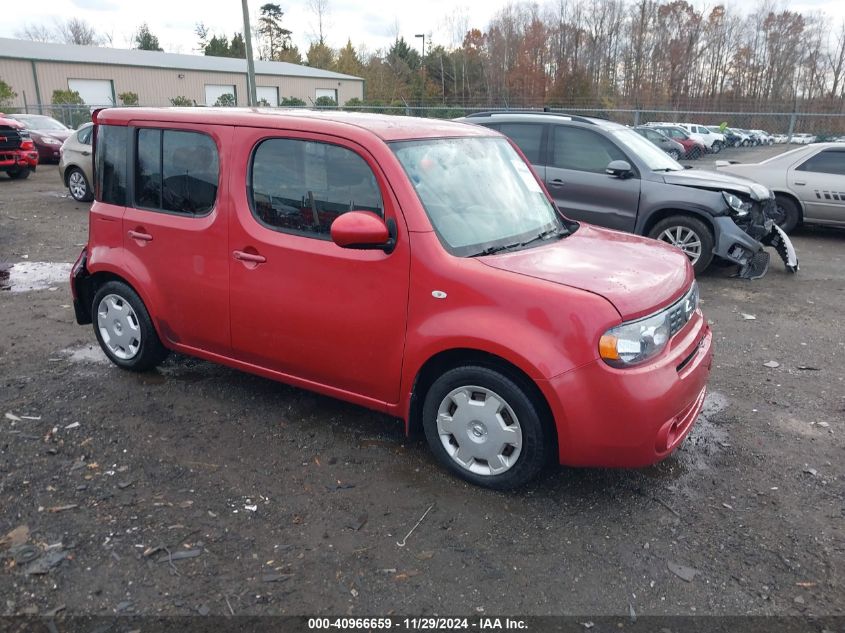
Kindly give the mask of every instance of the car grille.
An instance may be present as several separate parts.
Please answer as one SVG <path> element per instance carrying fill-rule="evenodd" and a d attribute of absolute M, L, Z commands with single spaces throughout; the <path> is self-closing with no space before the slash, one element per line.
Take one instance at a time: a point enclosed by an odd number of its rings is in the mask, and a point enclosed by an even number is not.
<path fill-rule="evenodd" d="M 0 126 L 0 151 L 5 150 L 15 150 L 19 148 L 21 143 L 21 135 L 19 131 L 13 128 Z"/>
<path fill-rule="evenodd" d="M 697 305 L 697 301 L 695 296 L 697 292 L 697 288 L 694 284 L 691 289 L 678 301 L 668 309 L 668 318 L 670 330 L 670 337 L 673 336 L 682 329 L 691 318 Z"/>

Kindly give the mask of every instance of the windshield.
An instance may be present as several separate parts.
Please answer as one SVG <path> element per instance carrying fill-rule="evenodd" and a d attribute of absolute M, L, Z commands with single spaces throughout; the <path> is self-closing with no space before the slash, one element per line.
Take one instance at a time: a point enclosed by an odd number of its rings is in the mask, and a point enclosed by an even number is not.
<path fill-rule="evenodd" d="M 470 256 L 533 244 L 540 244 L 544 237 L 568 232 L 559 215 L 524 161 L 505 138 L 453 138 L 394 142 L 391 146 L 413 185 L 438 236 L 451 253 L 458 256 Z"/>
<path fill-rule="evenodd" d="M 649 170 L 656 171 L 676 171 L 683 170 L 683 167 L 662 150 L 651 142 L 644 138 L 634 131 L 628 128 L 618 129 L 613 131 L 613 135 L 621 145 L 634 154 L 646 165 Z"/>
<path fill-rule="evenodd" d="M 15 115 L 15 118 L 25 125 L 28 129 L 37 130 L 52 131 L 67 130 L 68 128 L 58 121 L 50 117 L 41 115 Z"/>

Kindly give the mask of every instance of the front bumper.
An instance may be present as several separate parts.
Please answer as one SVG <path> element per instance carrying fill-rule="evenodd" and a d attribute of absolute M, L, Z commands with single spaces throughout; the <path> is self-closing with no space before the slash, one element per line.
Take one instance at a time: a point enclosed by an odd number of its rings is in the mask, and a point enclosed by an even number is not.
<path fill-rule="evenodd" d="M 691 429 L 701 410 L 712 363 L 712 332 L 698 309 L 690 322 L 671 340 L 667 349 L 657 359 L 642 366 L 616 370 L 600 360 L 547 381 L 541 386 L 550 404 L 557 426 L 560 464 L 574 466 L 605 467 L 640 467 L 653 464 L 665 458 L 677 448 Z"/>
<path fill-rule="evenodd" d="M 765 250 L 766 245 L 774 248 L 783 261 L 787 271 L 794 273 L 799 270 L 797 255 L 790 239 L 777 225 L 773 219 L 775 200 L 771 199 L 754 203 L 749 214 L 744 218 L 736 221 L 730 216 L 713 217 L 715 243 L 714 254 L 740 266 L 738 276 L 747 279 L 756 279 L 765 275 L 768 269 L 769 255 Z"/>

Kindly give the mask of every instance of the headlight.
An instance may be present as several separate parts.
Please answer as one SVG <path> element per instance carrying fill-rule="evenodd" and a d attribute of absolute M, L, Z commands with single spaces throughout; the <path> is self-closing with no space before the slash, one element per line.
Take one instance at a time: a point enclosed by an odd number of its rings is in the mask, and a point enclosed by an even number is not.
<path fill-rule="evenodd" d="M 728 192 L 724 191 L 722 193 L 725 200 L 735 216 L 739 217 L 743 217 L 747 215 L 752 207 L 751 203 L 745 203 L 737 196 Z"/>
<path fill-rule="evenodd" d="M 603 360 L 613 367 L 623 368 L 639 364 L 656 356 L 664 349 L 671 337 L 681 329 L 690 319 L 698 306 L 699 298 L 697 283 L 693 282 L 689 291 L 676 303 L 662 311 L 640 320 L 624 323 L 609 330 L 601 337 L 599 344 L 599 353 Z"/>

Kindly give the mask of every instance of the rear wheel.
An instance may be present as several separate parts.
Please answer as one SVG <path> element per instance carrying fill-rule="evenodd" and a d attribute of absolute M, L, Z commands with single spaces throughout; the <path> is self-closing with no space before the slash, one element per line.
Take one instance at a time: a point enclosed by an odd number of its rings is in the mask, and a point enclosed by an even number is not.
<path fill-rule="evenodd" d="M 434 382 L 426 395 L 423 408 L 423 426 L 429 446 L 439 461 L 448 469 L 460 477 L 480 486 L 496 489 L 512 489 L 523 485 L 538 475 L 549 460 L 553 439 L 542 421 L 542 408 L 527 389 L 507 376 L 490 368 L 470 365 L 449 370 Z"/>
<path fill-rule="evenodd" d="M 723 146 L 722 142 L 718 141 L 715 141 L 712 146 L 711 148 L 711 152 L 715 154 L 719 153 L 722 150 Z"/>
<path fill-rule="evenodd" d="M 121 368 L 137 372 L 146 371 L 161 363 L 167 356 L 169 352 L 162 344 L 151 321 L 149 314 L 137 293 L 125 283 L 118 281 L 110 281 L 102 285 L 95 294 L 92 304 L 93 327 L 100 346 L 111 361 Z"/>
<path fill-rule="evenodd" d="M 701 220 L 689 216 L 675 215 L 659 221 L 649 232 L 649 237 L 663 241 L 677 247 L 687 255 L 696 274 L 702 273 L 710 264 L 713 258 L 714 239 L 709 228 Z"/>
<path fill-rule="evenodd" d="M 774 219 L 784 232 L 789 233 L 795 229 L 801 223 L 800 210 L 793 200 L 785 196 L 776 195 L 776 215 Z"/>
<path fill-rule="evenodd" d="M 67 183 L 69 192 L 74 199 L 80 202 L 90 202 L 94 197 L 90 185 L 81 169 L 74 167 L 68 172 Z"/>

